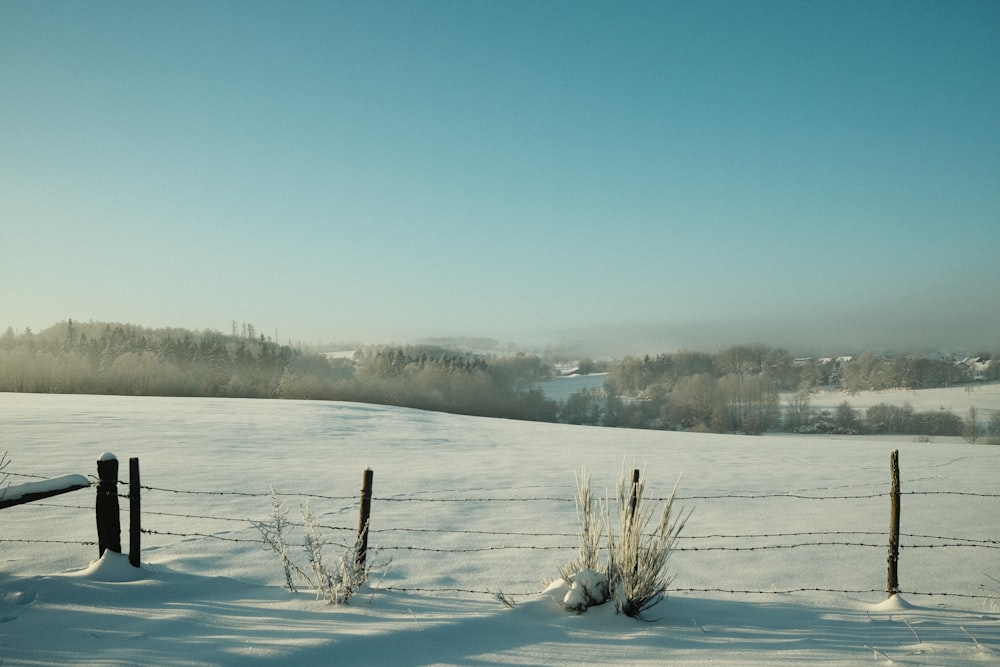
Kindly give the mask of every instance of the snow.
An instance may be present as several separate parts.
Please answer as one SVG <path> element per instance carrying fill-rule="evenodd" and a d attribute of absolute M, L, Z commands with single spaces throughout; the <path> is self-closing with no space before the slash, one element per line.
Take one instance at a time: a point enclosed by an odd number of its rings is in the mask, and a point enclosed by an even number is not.
<path fill-rule="evenodd" d="M 1000 539 L 1000 509 L 996 496 L 935 495 L 943 490 L 995 495 L 1000 469 L 1000 447 L 953 442 L 915 443 L 909 438 L 750 437 L 608 429 L 475 418 L 351 403 L 0 394 L 1 449 L 9 451 L 9 472 L 52 477 L 69 469 L 90 472 L 100 451 L 141 459 L 143 484 L 143 539 L 142 568 L 132 568 L 126 556 L 109 552 L 98 560 L 96 543 L 92 490 L 0 510 L 0 659 L 4 665 L 278 665 L 381 664 L 406 665 L 827 665 L 890 664 L 951 666 L 1000 663 L 1000 561 L 996 547 L 907 548 L 937 536 L 975 540 Z M 647 498 L 665 497 L 683 470 L 677 504 L 696 509 L 671 560 L 673 591 L 641 621 L 618 615 L 611 603 L 573 614 L 562 606 L 569 589 L 557 570 L 576 555 L 577 511 L 571 501 L 580 468 L 590 468 L 595 495 L 614 494 L 623 460 L 644 470 Z M 308 591 L 288 592 L 277 559 L 260 544 L 250 520 L 266 520 L 270 511 L 269 485 L 287 496 L 288 517 L 295 521 L 306 494 L 319 523 L 350 530 L 331 533 L 331 542 L 347 542 L 357 525 L 357 499 L 364 467 L 375 470 L 370 544 L 382 548 L 373 579 L 348 605 L 328 606 Z M 902 594 L 885 599 L 888 498 L 889 452 L 900 450 L 903 543 L 899 567 Z M 185 494 L 155 489 L 245 492 L 259 495 Z M 872 547 L 794 545 L 817 542 L 873 543 Z M 488 592 L 501 592 L 517 602 L 511 609 Z"/>
<path fill-rule="evenodd" d="M 8 486 L 0 489 L 0 500 L 9 501 L 17 500 L 33 494 L 48 494 L 61 492 L 66 489 L 85 487 L 90 485 L 89 479 L 81 475 L 64 475 L 56 478 L 34 482 L 27 482 Z"/>
<path fill-rule="evenodd" d="M 975 407 L 978 412 L 978 419 L 984 424 L 989 421 L 992 414 L 1000 409 L 1000 383 L 982 383 L 953 388 L 912 390 L 898 389 L 859 393 L 854 395 L 838 391 L 828 391 L 818 392 L 810 396 L 810 406 L 815 410 L 823 409 L 833 411 L 839 405 L 846 402 L 856 409 L 863 410 L 882 403 L 900 407 L 909 404 L 917 413 L 945 409 L 964 419 L 970 407 Z"/>
<path fill-rule="evenodd" d="M 554 583 L 557 590 L 560 585 L 566 591 L 562 598 L 562 604 L 567 610 L 582 612 L 593 606 L 606 603 L 610 598 L 608 578 L 606 574 L 589 569 L 584 569 L 573 575 L 568 582 L 561 579 Z M 551 590 L 555 587 L 551 586 L 547 590 Z"/>

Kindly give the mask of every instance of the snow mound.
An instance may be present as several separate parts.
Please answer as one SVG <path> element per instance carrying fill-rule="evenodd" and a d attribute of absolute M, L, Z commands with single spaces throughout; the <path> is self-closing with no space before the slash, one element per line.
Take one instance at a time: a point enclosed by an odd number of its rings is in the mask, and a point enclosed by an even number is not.
<path fill-rule="evenodd" d="M 590 607 L 600 605 L 608 601 L 610 597 L 609 588 L 609 583 L 607 575 L 590 569 L 584 569 L 570 577 L 569 586 L 561 602 L 566 609 L 580 613 L 584 612 Z"/>
<path fill-rule="evenodd" d="M 897 612 L 912 609 L 915 607 L 907 601 L 900 595 L 900 594 L 896 594 L 882 602 L 868 606 L 870 611 L 885 612 Z"/>
<path fill-rule="evenodd" d="M 85 578 L 93 581 L 111 583 L 122 583 L 142 580 L 146 578 L 146 569 L 132 566 L 126 555 L 107 550 L 100 559 L 94 561 L 85 569 L 69 573 L 65 576 Z"/>

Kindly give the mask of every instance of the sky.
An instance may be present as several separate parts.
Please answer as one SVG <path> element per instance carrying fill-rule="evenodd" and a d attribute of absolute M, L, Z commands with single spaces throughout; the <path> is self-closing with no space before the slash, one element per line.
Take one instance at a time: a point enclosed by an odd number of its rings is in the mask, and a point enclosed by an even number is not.
<path fill-rule="evenodd" d="M 761 342 L 820 352 L 913 347 L 1000 350 L 1000 4 L 993 2 L 293 2 L 6 2 L 0 4 L 0 326 L 40 330 L 67 319 L 226 331 L 245 321 L 283 342 L 408 342 L 428 337 L 481 336 L 519 344 L 573 343 L 596 354 L 633 354 Z"/>

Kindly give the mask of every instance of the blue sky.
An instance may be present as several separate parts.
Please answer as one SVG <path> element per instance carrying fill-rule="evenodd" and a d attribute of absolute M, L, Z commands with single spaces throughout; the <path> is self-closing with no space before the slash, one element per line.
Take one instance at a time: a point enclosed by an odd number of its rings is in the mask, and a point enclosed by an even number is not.
<path fill-rule="evenodd" d="M 66 318 L 227 330 L 233 320 L 294 341 L 404 342 L 431 336 L 485 336 L 516 343 L 578 342 L 599 353 L 655 352 L 760 341 L 796 348 L 976 347 L 1000 352 L 1000 8 L 997 2 L 183 2 L 6 2 L 0 8 L 0 325 L 40 330 Z"/>

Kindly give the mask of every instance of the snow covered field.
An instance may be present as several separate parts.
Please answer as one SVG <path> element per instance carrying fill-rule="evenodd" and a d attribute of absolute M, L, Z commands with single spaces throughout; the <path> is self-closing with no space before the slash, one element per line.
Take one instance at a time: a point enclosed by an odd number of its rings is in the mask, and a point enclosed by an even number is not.
<path fill-rule="evenodd" d="M 810 404 L 813 409 L 823 409 L 833 411 L 840 404 L 846 401 L 855 409 L 863 410 L 878 404 L 886 404 L 901 407 L 908 404 L 917 412 L 941 410 L 949 411 L 964 419 L 970 407 L 976 407 L 980 423 L 985 424 L 996 411 L 1000 410 L 1000 384 L 996 383 L 974 384 L 954 388 L 910 390 L 902 389 L 868 392 L 851 395 L 836 391 L 819 392 L 810 396 Z"/>
<path fill-rule="evenodd" d="M 350 403 L 0 394 L 0 448 L 13 460 L 7 472 L 45 477 L 96 473 L 95 461 L 105 450 L 118 454 L 126 480 L 128 457 L 140 457 L 143 486 L 143 568 L 133 569 L 122 555 L 97 561 L 93 512 L 92 489 L 0 511 L 0 663 L 6 665 L 327 665 L 331 664 L 454 665 L 842 665 L 873 664 L 940 665 L 1000 664 L 1000 448 L 959 442 L 913 443 L 912 438 L 754 437 L 636 431 L 484 419 Z M 681 504 L 694 510 L 672 562 L 675 591 L 642 622 L 617 615 L 606 605 L 577 616 L 563 610 L 544 586 L 576 552 L 575 477 L 584 465 L 593 471 L 592 487 L 613 491 L 623 463 L 644 469 L 649 497 L 666 496 L 681 473 Z M 259 542 L 251 521 L 268 518 L 270 484 L 285 497 L 293 520 L 306 499 L 334 542 L 348 542 L 357 524 L 357 498 L 364 467 L 375 470 L 371 544 L 380 549 L 376 562 L 393 559 L 348 606 L 327 606 L 308 592 L 288 593 L 277 560 Z M 902 479 L 901 596 L 885 602 L 889 452 L 899 448 Z M 1000 400 L 984 386 L 979 409 L 996 410 Z M 508 609 L 489 594 L 498 590 L 518 602 Z M 122 501 L 123 543 L 128 544 L 127 499 Z M 12 475 L 12 485 L 36 479 Z"/>

